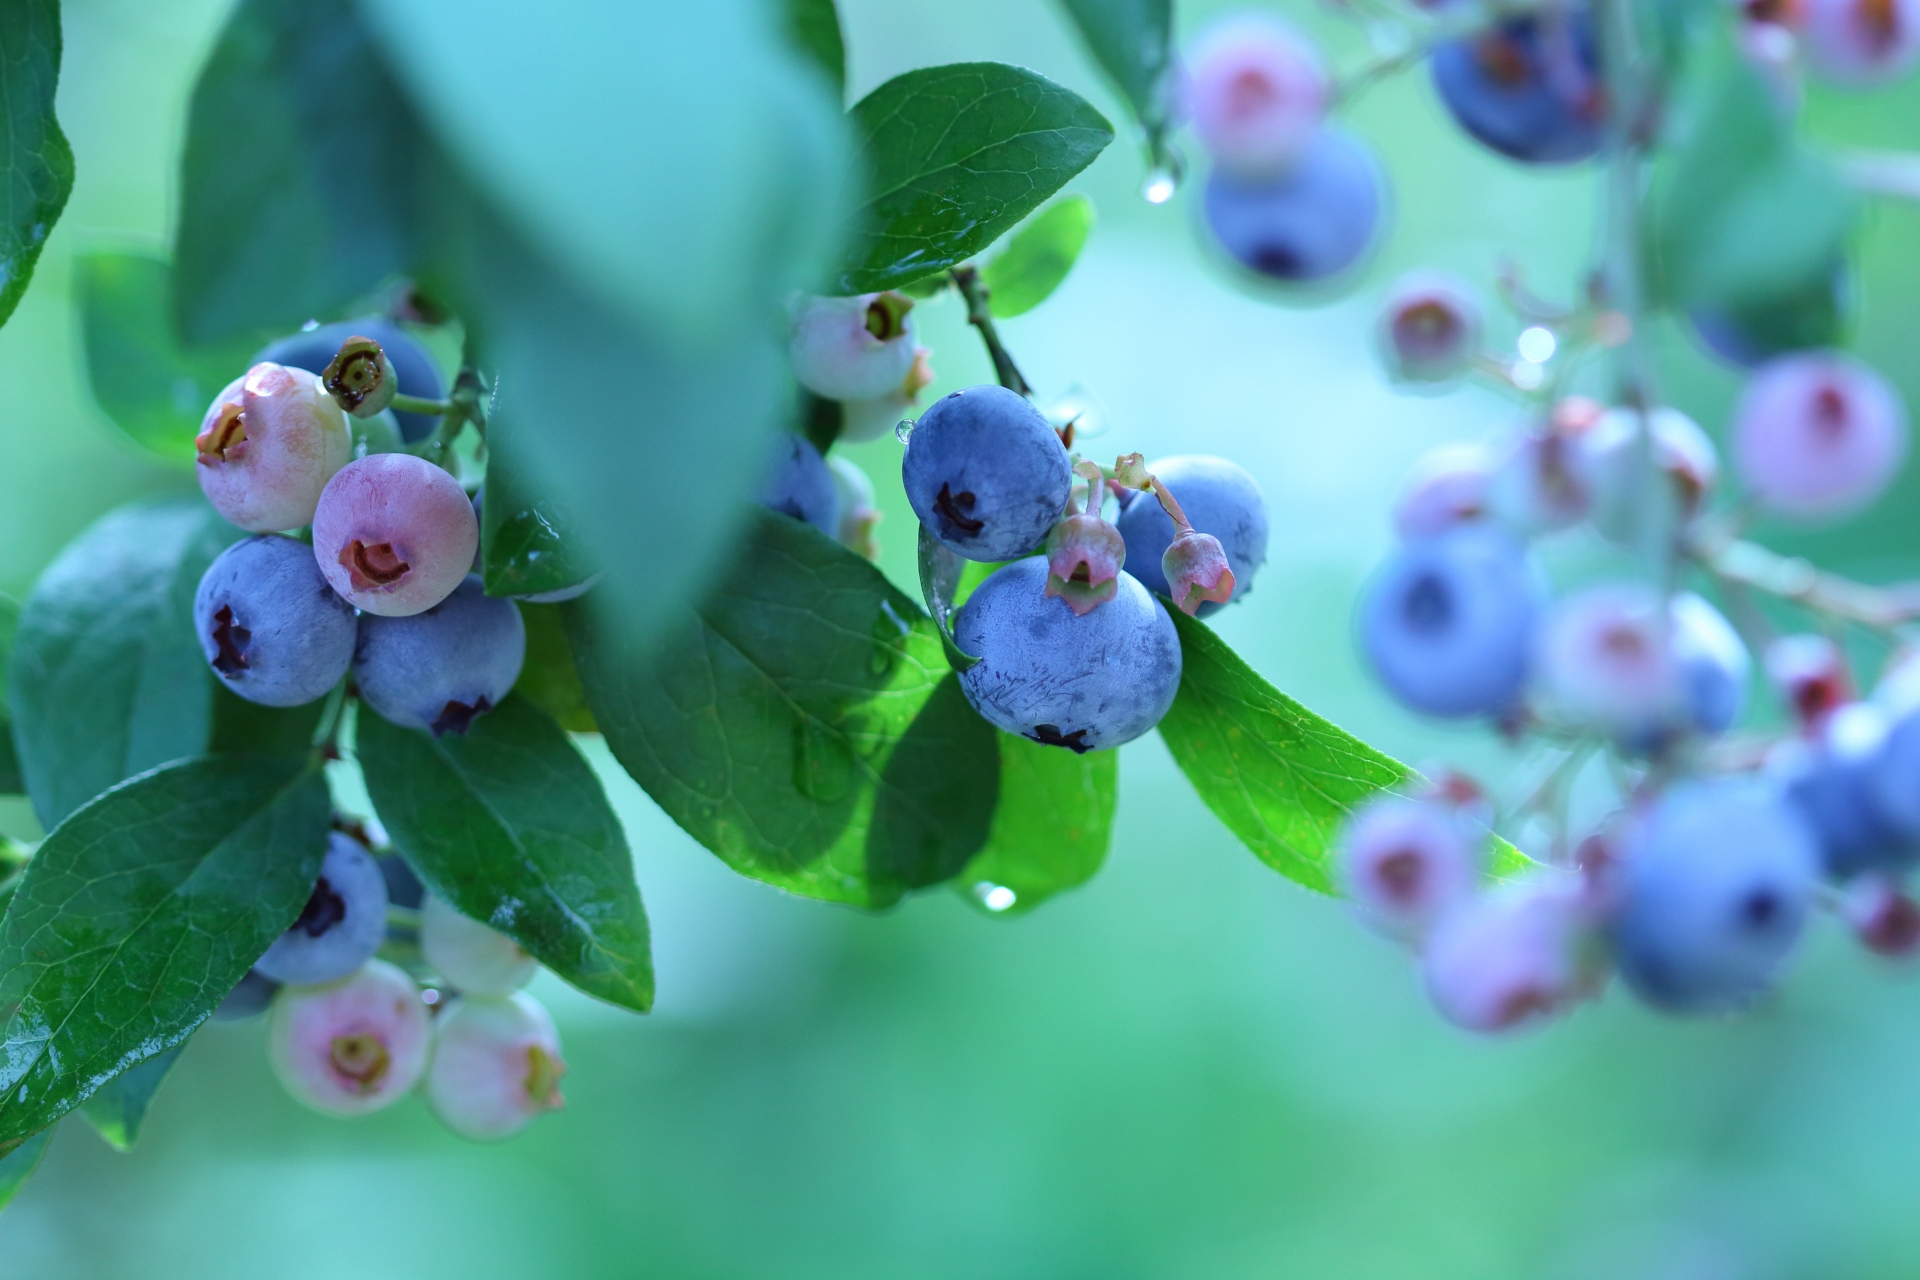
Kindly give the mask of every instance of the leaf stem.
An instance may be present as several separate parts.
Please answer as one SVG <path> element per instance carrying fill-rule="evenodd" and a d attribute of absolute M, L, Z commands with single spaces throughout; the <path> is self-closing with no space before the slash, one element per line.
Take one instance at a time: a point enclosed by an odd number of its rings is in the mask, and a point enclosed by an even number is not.
<path fill-rule="evenodd" d="M 1032 397 L 1033 391 L 999 338 L 990 309 L 990 294 L 976 267 L 963 265 L 953 269 L 951 273 L 954 284 L 966 302 L 968 311 L 967 319 L 979 332 L 994 366 L 997 379 L 1000 385 L 1023 396 Z"/>

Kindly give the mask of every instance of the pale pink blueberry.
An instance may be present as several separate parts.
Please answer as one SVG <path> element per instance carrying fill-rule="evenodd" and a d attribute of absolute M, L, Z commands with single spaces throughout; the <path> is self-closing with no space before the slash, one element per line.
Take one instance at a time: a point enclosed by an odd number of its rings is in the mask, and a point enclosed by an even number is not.
<path fill-rule="evenodd" d="M 1402 538 L 1423 538 L 1437 535 L 1459 524 L 1484 519 L 1489 513 L 1493 460 L 1482 447 L 1470 445 L 1448 445 L 1430 451 L 1417 462 L 1396 504 L 1393 517 L 1395 530 Z"/>
<path fill-rule="evenodd" d="M 796 301 L 791 312 L 789 355 L 796 379 L 809 390 L 827 399 L 841 401 L 875 400 L 906 390 L 921 349 L 916 346 L 911 299 L 894 291 L 848 297 L 805 296 Z"/>
<path fill-rule="evenodd" d="M 1244 178 L 1274 176 L 1291 167 L 1319 131 L 1330 97 L 1329 77 L 1319 55 L 1291 26 L 1265 14 L 1246 12 L 1218 19 L 1199 36 L 1186 60 L 1185 105 L 1202 144 L 1220 167 Z"/>
<path fill-rule="evenodd" d="M 1126 545 L 1117 528 L 1094 513 L 1074 513 L 1063 518 L 1050 533 L 1043 549 L 1050 565 L 1045 595 L 1063 598 L 1079 617 L 1117 594 L 1117 577 L 1125 561 Z"/>
<path fill-rule="evenodd" d="M 384 961 L 372 960 L 352 975 L 328 985 L 285 988 L 274 1003 L 269 1022 L 270 1055 L 278 1077 L 293 1096 L 320 1111 L 342 1115 L 362 1114 L 384 1108 L 412 1089 L 426 1067 L 430 1044 L 429 1018 L 419 990 L 407 973 Z"/>
<path fill-rule="evenodd" d="M 1910 71 L 1920 56 L 1920 0 L 1805 0 L 1805 15 L 1798 32 L 1808 60 L 1815 73 L 1843 87 L 1866 88 L 1881 85 Z"/>
<path fill-rule="evenodd" d="M 1570 397 L 1557 403 L 1543 421 L 1517 434 L 1496 462 L 1488 490 L 1489 509 L 1502 523 L 1523 537 L 1565 529 L 1583 519 L 1592 507 L 1592 486 L 1581 458 L 1581 438 L 1599 422 L 1604 407 L 1583 397 Z"/>
<path fill-rule="evenodd" d="M 1429 939 L 1421 959 L 1427 991 L 1437 1011 L 1449 1021 L 1466 1030 L 1483 1033 L 1502 1032 L 1543 1021 L 1596 994 L 1604 978 L 1604 952 L 1578 876 L 1548 869 L 1465 900 L 1442 918 Z"/>
<path fill-rule="evenodd" d="M 371 455 L 348 464 L 327 484 L 312 519 L 315 560 L 335 592 L 366 612 L 391 617 L 412 616 L 437 605 L 458 587 L 472 567 L 480 531 L 470 499 L 450 473 L 416 456 L 395 453 Z"/>
<path fill-rule="evenodd" d="M 1347 825 L 1339 847 L 1338 876 L 1341 889 L 1353 901 L 1367 921 L 1399 937 L 1418 938 L 1441 916 L 1474 892 L 1481 870 L 1481 841 L 1470 820 L 1449 804 L 1385 795 L 1356 810 Z"/>
<path fill-rule="evenodd" d="M 1379 342 L 1390 375 L 1402 382 L 1448 383 L 1466 372 L 1481 349 L 1483 325 L 1482 310 L 1469 284 L 1448 273 L 1420 269 L 1399 278 L 1389 294 L 1379 322 Z"/>
<path fill-rule="evenodd" d="M 437 1116 L 459 1135 L 481 1141 L 504 1139 L 522 1129 L 536 1116 L 564 1105 L 559 1084 L 566 1069 L 554 1023 L 544 1007 L 524 992 L 501 996 L 462 996 L 440 1018 L 435 1052 L 426 1079 L 426 1095 Z"/>
<path fill-rule="evenodd" d="M 1592 587 L 1566 598 L 1555 607 L 1542 631 L 1536 668 L 1547 703 L 1569 720 L 1618 736 L 1637 736 L 1652 726 L 1674 723 L 1683 717 L 1685 692 L 1672 642 L 1673 623 L 1658 593 L 1640 584 L 1614 583 Z"/>
<path fill-rule="evenodd" d="M 1854 692 L 1848 663 L 1838 644 L 1827 636 L 1814 633 L 1798 633 L 1778 637 L 1769 644 L 1764 655 L 1764 665 L 1770 681 L 1803 729 L 1816 730 L 1838 709 L 1852 700 Z"/>
<path fill-rule="evenodd" d="M 1907 451 L 1908 415 L 1897 391 L 1871 367 L 1838 352 L 1808 352 L 1780 357 L 1756 370 L 1735 409 L 1731 425 L 1735 462 L 1743 481 L 1761 503 L 1781 513 L 1806 518 L 1837 516 L 1856 510 L 1875 500 L 1893 479 Z"/>
<path fill-rule="evenodd" d="M 196 473 L 205 496 L 222 516 L 241 528 L 254 532 L 284 531 L 308 525 L 326 484 L 351 458 L 352 437 L 343 414 L 314 374 L 272 363 L 260 363 L 222 390 L 208 410 L 196 439 Z"/>
<path fill-rule="evenodd" d="M 533 978 L 539 963 L 511 937 L 464 915 L 436 895 L 429 895 L 423 904 L 419 930 L 422 953 L 428 964 L 449 984 L 465 993 L 501 995 L 517 990 Z"/>
<path fill-rule="evenodd" d="M 1641 487 L 1640 414 L 1630 409 L 1612 408 L 1579 437 L 1579 462 L 1590 498 L 1589 517 L 1600 534 L 1617 542 L 1630 542 L 1637 536 L 1646 494 Z M 1653 468 L 1667 487 L 1651 496 L 1662 505 L 1652 513 L 1668 524 L 1684 524 L 1698 515 L 1718 481 L 1719 463 L 1712 441 L 1693 419 L 1676 409 L 1661 406 L 1646 414 Z"/>

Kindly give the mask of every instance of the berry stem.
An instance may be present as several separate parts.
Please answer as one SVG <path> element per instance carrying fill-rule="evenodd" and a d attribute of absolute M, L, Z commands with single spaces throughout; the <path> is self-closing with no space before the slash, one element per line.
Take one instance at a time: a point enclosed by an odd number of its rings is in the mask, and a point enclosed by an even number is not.
<path fill-rule="evenodd" d="M 452 472 L 449 456 L 453 444 L 465 426 L 471 423 L 484 439 L 486 424 L 485 406 L 487 389 L 475 368 L 468 364 L 460 370 L 449 398 L 446 402 L 432 401 L 415 401 L 431 405 L 445 404 L 445 410 L 430 410 L 443 413 L 441 419 L 430 436 L 409 448 L 409 452 Z M 394 407 L 408 408 L 399 404 L 402 397 L 395 397 Z"/>
<path fill-rule="evenodd" d="M 454 402 L 450 400 L 439 400 L 396 393 L 387 407 L 397 412 L 412 413 L 426 415 L 437 415 L 449 413 L 454 407 Z"/>
<path fill-rule="evenodd" d="M 980 332 L 982 340 L 994 365 L 996 377 L 1000 385 L 1023 396 L 1032 397 L 1032 390 L 999 338 L 989 305 L 990 294 L 976 267 L 963 265 L 953 269 L 951 275 L 955 285 L 967 304 L 969 322 Z"/>
<path fill-rule="evenodd" d="M 1720 582 L 1751 588 L 1795 603 L 1810 610 L 1891 635 L 1903 624 L 1920 619 L 1920 582 L 1902 583 L 1883 588 L 1866 585 L 1819 569 L 1804 559 L 1782 555 L 1750 541 L 1731 539 L 1715 543 L 1696 539 L 1686 547 L 1687 556 Z"/>
<path fill-rule="evenodd" d="M 1177 501 L 1163 483 L 1155 476 L 1149 475 L 1148 480 L 1156 497 L 1165 511 L 1173 521 L 1176 527 L 1176 537 L 1192 532 L 1192 526 Z"/>

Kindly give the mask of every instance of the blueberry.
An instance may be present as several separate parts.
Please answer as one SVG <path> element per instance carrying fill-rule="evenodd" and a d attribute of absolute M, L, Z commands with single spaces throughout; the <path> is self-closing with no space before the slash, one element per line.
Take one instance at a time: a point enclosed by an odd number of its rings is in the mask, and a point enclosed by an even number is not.
<path fill-rule="evenodd" d="M 1018 394 L 995 385 L 981 385 L 951 393 L 933 404 L 917 421 L 907 441 L 901 470 L 906 494 L 921 523 L 944 545 L 965 558 L 988 563 L 1012 559 L 1037 549 L 1064 513 L 1072 482 L 1069 458 L 1060 438 L 1038 409 Z"/>
<path fill-rule="evenodd" d="M 311 373 L 262 362 L 224 388 L 209 407 L 196 440 L 196 478 L 212 506 L 231 523 L 254 533 L 296 529 L 311 522 L 326 484 L 350 459 L 353 442 L 346 418 Z"/>
<path fill-rule="evenodd" d="M 388 898 L 391 905 L 410 910 L 420 910 L 426 894 L 425 887 L 401 855 L 389 854 L 380 857 L 378 861 L 386 886 Z"/>
<path fill-rule="evenodd" d="M 1080 616 L 1064 599 L 1046 595 L 1047 561 L 1036 556 L 997 569 L 974 592 L 955 618 L 955 637 L 962 650 L 982 660 L 961 674 L 962 689 L 979 714 L 1004 731 L 1079 752 L 1116 746 L 1140 736 L 1160 721 L 1177 694 L 1182 666 L 1179 638 L 1164 607 L 1131 575 L 1122 571 L 1114 597 Z"/>
<path fill-rule="evenodd" d="M 1735 463 L 1744 482 L 1764 505 L 1789 515 L 1812 518 L 1845 514 L 1868 504 L 1891 483 L 1906 452 L 1908 429 L 1907 412 L 1898 391 L 1871 367 L 1839 352 L 1805 352 L 1777 358 L 1755 372 L 1734 409 L 1731 427 Z"/>
<path fill-rule="evenodd" d="M 1212 235 L 1230 256 L 1259 275 L 1287 283 L 1312 283 L 1333 278 L 1355 265 L 1376 241 L 1387 202 L 1385 180 L 1370 150 L 1353 136 L 1331 128 L 1319 130 L 1295 164 L 1277 176 L 1250 180 L 1216 168 L 1205 190 L 1205 221 Z"/>
<path fill-rule="evenodd" d="M 1269 528 L 1263 494 L 1254 479 L 1240 466 L 1219 457 L 1192 455 L 1167 458 L 1149 468 L 1167 487 L 1196 531 L 1217 537 L 1226 553 L 1235 580 L 1234 601 L 1251 589 L 1253 576 L 1266 559 Z M 1125 566 L 1150 592 L 1165 596 L 1170 589 L 1160 561 L 1174 538 L 1175 526 L 1159 502 L 1150 497 L 1128 504 L 1115 521 L 1126 546 Z M 1198 616 L 1205 617 L 1223 607 L 1212 603 L 1201 605 Z"/>
<path fill-rule="evenodd" d="M 1330 95 L 1327 72 L 1315 50 L 1288 25 L 1265 14 L 1240 13 L 1214 21 L 1201 35 L 1187 57 L 1186 100 L 1189 115 L 1203 145 L 1220 167 L 1251 177 L 1283 172 L 1310 145 L 1323 120 Z"/>
<path fill-rule="evenodd" d="M 1625 408 L 1610 409 L 1578 436 L 1578 461 L 1589 496 L 1589 517 L 1596 530 L 1613 541 L 1630 545 L 1637 536 L 1644 496 L 1640 484 L 1639 415 Z M 1719 463 L 1712 441 L 1693 419 L 1676 409 L 1658 406 L 1648 414 L 1655 465 L 1667 484 L 1671 507 L 1663 514 L 1683 525 L 1699 513 L 1718 481 Z"/>
<path fill-rule="evenodd" d="M 287 984 L 308 985 L 332 981 L 354 972 L 377 952 L 385 937 L 388 896 L 385 878 L 374 856 L 356 840 L 338 831 L 330 833 L 320 876 L 300 916 L 253 966 L 268 978 Z"/>
<path fill-rule="evenodd" d="M 472 500 L 446 470 L 408 454 L 383 454 L 364 457 L 343 467 L 326 486 L 313 517 L 313 555 L 333 589 L 365 612 L 390 616 L 413 615 L 443 600 L 471 570 L 479 540 L 479 527 Z"/>
<path fill-rule="evenodd" d="M 1685 711 L 1683 727 L 1704 736 L 1718 736 L 1734 726 L 1744 709 L 1751 660 L 1742 641 L 1725 616 L 1697 594 L 1683 592 L 1672 599 L 1672 632 L 1670 638 L 1678 668 Z"/>
<path fill-rule="evenodd" d="M 1597 991 L 1604 976 L 1601 954 L 1576 878 L 1563 871 L 1547 870 L 1463 900 L 1441 918 L 1422 951 L 1422 968 L 1428 995 L 1441 1015 L 1461 1029 L 1484 1033 L 1507 1031 L 1554 1016 Z"/>
<path fill-rule="evenodd" d="M 1459 525 L 1483 520 L 1490 511 L 1490 493 L 1494 463 L 1486 450 L 1473 445 L 1450 445 L 1431 450 L 1417 462 L 1394 507 L 1394 529 L 1402 538 L 1415 539 L 1438 535 Z"/>
<path fill-rule="evenodd" d="M 1343 890 L 1372 922 L 1378 922 L 1394 933 L 1416 937 L 1476 889 L 1482 858 L 1466 820 L 1448 805 L 1392 795 L 1376 798 L 1354 812 L 1342 835 L 1338 876 Z"/>
<path fill-rule="evenodd" d="M 1889 826 L 1898 831 L 1905 840 L 1920 846 L 1920 710 L 1910 710 L 1894 720 L 1879 751 L 1873 754 L 1867 769 L 1867 779 L 1873 810 L 1883 816 Z"/>
<path fill-rule="evenodd" d="M 1540 604 L 1540 588 L 1523 552 L 1503 533 L 1485 526 L 1466 525 L 1400 548 L 1363 593 L 1358 616 L 1360 642 L 1378 678 L 1397 699 L 1414 711 L 1436 716 L 1459 717 L 1496 714 L 1515 706 L 1524 687 Z"/>
<path fill-rule="evenodd" d="M 1418 384 L 1447 384 L 1465 374 L 1481 351 L 1483 324 L 1482 309 L 1469 284 L 1448 273 L 1423 270 L 1408 273 L 1395 282 L 1380 316 L 1378 342 L 1389 373 L 1396 381 Z"/>
<path fill-rule="evenodd" d="M 1907 765 L 1902 758 L 1886 759 L 1890 739 L 1888 717 L 1881 708 L 1870 703 L 1852 703 L 1837 710 L 1822 723 L 1812 741 L 1789 741 L 1769 763 L 1776 775 L 1784 781 L 1786 798 L 1805 820 L 1816 841 L 1826 870 L 1841 880 L 1863 871 L 1910 866 L 1920 854 L 1920 844 L 1901 820 L 1910 809 L 1900 803 L 1897 780 Z M 1885 808 L 1882 797 L 1894 799 L 1897 808 Z"/>
<path fill-rule="evenodd" d="M 283 985 L 255 969 L 251 969 L 213 1010 L 211 1016 L 214 1021 L 238 1021 L 254 1017 L 266 1011 Z"/>
<path fill-rule="evenodd" d="M 1852 678 L 1844 653 L 1832 638 L 1810 632 L 1779 636 L 1769 644 L 1765 654 L 1765 665 L 1770 682 L 1792 711 L 1801 728 L 1817 731 L 1829 716 L 1852 697 Z"/>
<path fill-rule="evenodd" d="M 756 500 L 761 505 L 812 525 L 831 537 L 837 534 L 838 499 L 832 471 L 813 444 L 798 435 L 783 432 L 781 438 L 771 444 L 769 464 Z"/>
<path fill-rule="evenodd" d="M 478 575 L 469 575 L 448 597 L 425 612 L 401 618 L 363 614 L 352 665 L 360 696 L 387 720 L 406 727 L 464 734 L 474 719 L 499 704 L 517 681 L 525 656 L 525 628 L 517 606 L 511 599 L 487 597 Z"/>
<path fill-rule="evenodd" d="M 437 1116 L 459 1135 L 476 1140 L 498 1140 L 516 1133 L 538 1115 L 563 1105 L 558 1085 L 566 1069 L 553 1020 L 538 1000 L 519 992 L 501 996 L 462 995 L 439 1020 L 434 1057 L 425 1082 L 427 1097 Z"/>
<path fill-rule="evenodd" d="M 1817 74 L 1845 88 L 1869 88 L 1881 85 L 1911 69 L 1920 55 L 1920 0 L 1807 0 L 1800 35 L 1808 62 Z"/>
<path fill-rule="evenodd" d="M 356 629 L 353 609 L 328 586 L 306 544 L 276 535 L 260 535 L 235 543 L 215 559 L 201 579 L 194 600 L 194 625 L 205 658 L 229 689 L 250 701 L 272 706 L 292 706 L 311 702 L 327 694 L 344 676 L 352 658 Z"/>
<path fill-rule="evenodd" d="M 323 372 L 349 336 L 370 337 L 381 345 L 393 367 L 399 394 L 429 399 L 443 399 L 447 393 L 439 368 L 424 346 L 393 322 L 374 315 L 318 327 L 279 339 L 257 354 L 253 362 L 268 361 L 305 370 L 317 375 Z M 428 437 L 439 423 L 438 416 L 400 412 L 396 416 L 403 438 L 410 443 Z"/>
<path fill-rule="evenodd" d="M 1613 931 L 1618 967 L 1625 982 L 1641 999 L 1660 1009 L 1685 1013 L 1724 1013 L 1749 1004 L 1775 982 L 1801 933 L 1816 891 L 1818 862 L 1813 839 L 1798 816 L 1770 788 L 1751 780 L 1729 780 L 1685 784 L 1662 796 L 1625 839 Z"/>
<path fill-rule="evenodd" d="M 438 896 L 429 894 L 421 910 L 420 941 L 423 956 L 443 980 L 462 992 L 486 995 L 504 995 L 523 987 L 534 976 L 539 964 L 511 937 L 464 915 Z"/>
<path fill-rule="evenodd" d="M 424 1072 L 432 1043 L 426 1006 L 413 979 L 397 967 L 376 958 L 347 978 L 320 986 L 285 989 L 274 1003 L 269 1025 L 269 1052 L 277 1075 L 293 1097 L 323 1112 L 341 1115 L 365 1114 L 386 1107 L 411 1091 Z"/>
<path fill-rule="evenodd" d="M 1431 53 L 1432 80 L 1440 97 L 1463 130 L 1490 148 L 1520 162 L 1549 164 L 1581 161 L 1598 153 L 1604 138 L 1605 95 L 1598 68 L 1591 12 L 1584 7 L 1570 10 L 1558 9 L 1508 19 L 1484 31 L 1444 42 Z"/>
<path fill-rule="evenodd" d="M 917 351 L 912 298 L 892 291 L 846 297 L 803 296 L 792 308 L 789 354 L 796 381 L 817 395 L 835 401 L 869 401 L 903 392 L 913 372 Z"/>

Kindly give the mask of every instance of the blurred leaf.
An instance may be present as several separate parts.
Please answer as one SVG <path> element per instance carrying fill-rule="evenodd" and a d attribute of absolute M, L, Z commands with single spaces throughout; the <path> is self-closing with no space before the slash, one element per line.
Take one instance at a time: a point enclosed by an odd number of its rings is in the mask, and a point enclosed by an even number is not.
<path fill-rule="evenodd" d="M 0 1145 L 0 1171 L 0 1211 L 6 1207 L 30 1179 L 40 1164 L 53 1131 L 51 1126 L 20 1141 L 9 1150 L 4 1142 Z"/>
<path fill-rule="evenodd" d="M 537 594 L 565 588 L 582 582 L 594 572 L 585 558 L 569 508 L 548 494 L 537 494 L 519 455 L 517 437 L 521 429 L 509 413 L 490 426 L 488 445 L 489 456 L 482 502 L 482 572 L 487 592 L 495 596 Z"/>
<path fill-rule="evenodd" d="M 984 249 L 1088 165 L 1113 138 L 1112 126 L 1085 99 L 1033 72 L 998 63 L 968 63 L 910 71 L 869 93 L 852 111 L 871 194 L 851 221 L 851 240 L 836 293 L 856 294 L 902 285 L 957 264 Z"/>
<path fill-rule="evenodd" d="M 518 604 L 526 631 L 526 654 L 522 670 L 513 691 L 549 715 L 567 732 L 588 733 L 597 731 L 576 667 L 560 606 L 553 604 L 533 604 L 522 601 Z"/>
<path fill-rule="evenodd" d="M 195 459 L 194 441 L 204 415 L 215 396 L 248 367 L 252 342 L 228 343 L 197 351 L 187 351 L 176 342 L 171 314 L 172 270 L 166 261 L 136 253 L 88 253 L 76 257 L 75 288 L 81 315 L 85 357 L 92 394 L 102 411 L 130 440 L 157 455 L 187 465 Z"/>
<path fill-rule="evenodd" d="M 647 923 L 624 834 L 591 767 L 555 723 L 524 698 L 512 696 L 476 720 L 467 734 L 439 736 L 397 727 L 363 708 L 357 720 L 357 753 L 371 799 L 396 848 L 425 883 L 465 914 L 511 936 L 555 973 L 589 995 L 645 1013 L 655 994 Z"/>
<path fill-rule="evenodd" d="M 1086 46 L 1138 120 L 1151 128 L 1165 121 L 1167 106 L 1164 83 L 1172 66 L 1172 0 L 1060 0 Z"/>
<path fill-rule="evenodd" d="M 242 754 L 302 756 L 311 749 L 323 715 L 330 704 L 327 698 L 303 705 L 285 708 L 260 705 L 237 696 L 222 681 L 215 678 L 212 726 L 208 750 L 218 754 Z"/>
<path fill-rule="evenodd" d="M 651 649 L 595 626 L 581 603 L 565 606 L 588 702 L 614 756 L 676 822 L 741 873 L 798 894 L 866 906 L 887 906 L 907 891 L 954 876 L 986 840 L 998 785 L 998 749 L 992 728 L 971 709 L 944 661 L 934 624 L 872 565 L 809 526 L 773 512 L 757 511 L 725 577 L 698 609 L 684 613 Z"/>
<path fill-rule="evenodd" d="M 1770 305 L 1827 283 L 1859 215 L 1860 201 L 1830 163 L 1803 148 L 1762 74 L 1741 59 L 1724 66 L 1689 137 L 1670 151 L 1657 173 L 1650 201 L 1649 272 L 1658 295 L 1681 307 L 1741 308 Z"/>
<path fill-rule="evenodd" d="M 154 1094 L 185 1048 L 184 1042 L 141 1062 L 108 1081 L 82 1103 L 81 1108 L 86 1118 L 110 1145 L 122 1152 L 130 1150 L 136 1141 Z"/>
<path fill-rule="evenodd" d="M 0 794 L 24 794 L 24 784 L 14 743 L 11 712 L 6 698 L 0 698 Z M 0 674 L 4 674 L 9 664 L 19 622 L 20 606 L 10 597 L 0 594 Z"/>
<path fill-rule="evenodd" d="M 290 331 L 307 319 L 333 313 L 392 275 L 409 271 L 421 257 L 422 209 L 434 174 L 430 148 L 351 0 L 242 0 L 217 39 L 193 91 L 182 162 L 175 253 L 175 313 L 180 331 L 191 344 Z M 513 94 L 521 102 L 541 95 Z"/>
<path fill-rule="evenodd" d="M 202 573 L 222 548 L 242 535 L 197 497 L 137 502 L 108 513 L 71 542 L 41 576 L 24 605 L 11 661 L 8 696 L 26 789 L 43 827 L 50 830 L 80 805 L 129 775 L 206 750 L 211 724 L 213 682 L 190 623 L 192 599 Z"/>
<path fill-rule="evenodd" d="M 1002 732 L 997 734 L 1001 760 L 999 796 L 986 846 L 969 862 L 954 885 L 968 900 L 996 915 L 1018 915 L 1055 895 L 1089 881 L 1100 869 L 1108 849 L 1117 797 L 1118 754 L 1112 750 L 1078 754 Z M 990 896 L 996 889 L 1013 894 L 1010 900 Z"/>
<path fill-rule="evenodd" d="M 5 172 L 0 209 L 0 324 L 10 316 L 27 288 L 43 246 L 64 208 L 74 181 L 74 156 L 54 114 L 62 47 L 58 0 L 11 0 L 0 6 L 0 87 L 4 87 L 4 118 L 0 123 L 5 139 Z"/>
<path fill-rule="evenodd" d="M 0 1012 L 6 1019 L 0 1054 L 0 1143 L 41 1129 L 84 1100 L 104 1082 L 184 1040 L 297 916 L 310 895 L 324 850 L 330 808 L 326 784 L 318 768 L 259 758 L 204 757 L 163 766 L 129 781 L 74 812 L 40 846 L 0 928 Z"/>
<path fill-rule="evenodd" d="M 1094 205 L 1087 196 L 1075 194 L 1054 203 L 1025 225 L 982 270 L 982 277 L 989 290 L 990 309 L 996 317 L 1018 316 L 1038 306 L 1062 283 L 1076 261 L 1092 229 L 1095 217 Z"/>
<path fill-rule="evenodd" d="M 843 36 L 834 0 L 782 0 L 788 35 L 796 48 L 825 72 L 837 95 L 845 97 L 845 57 Z"/>

